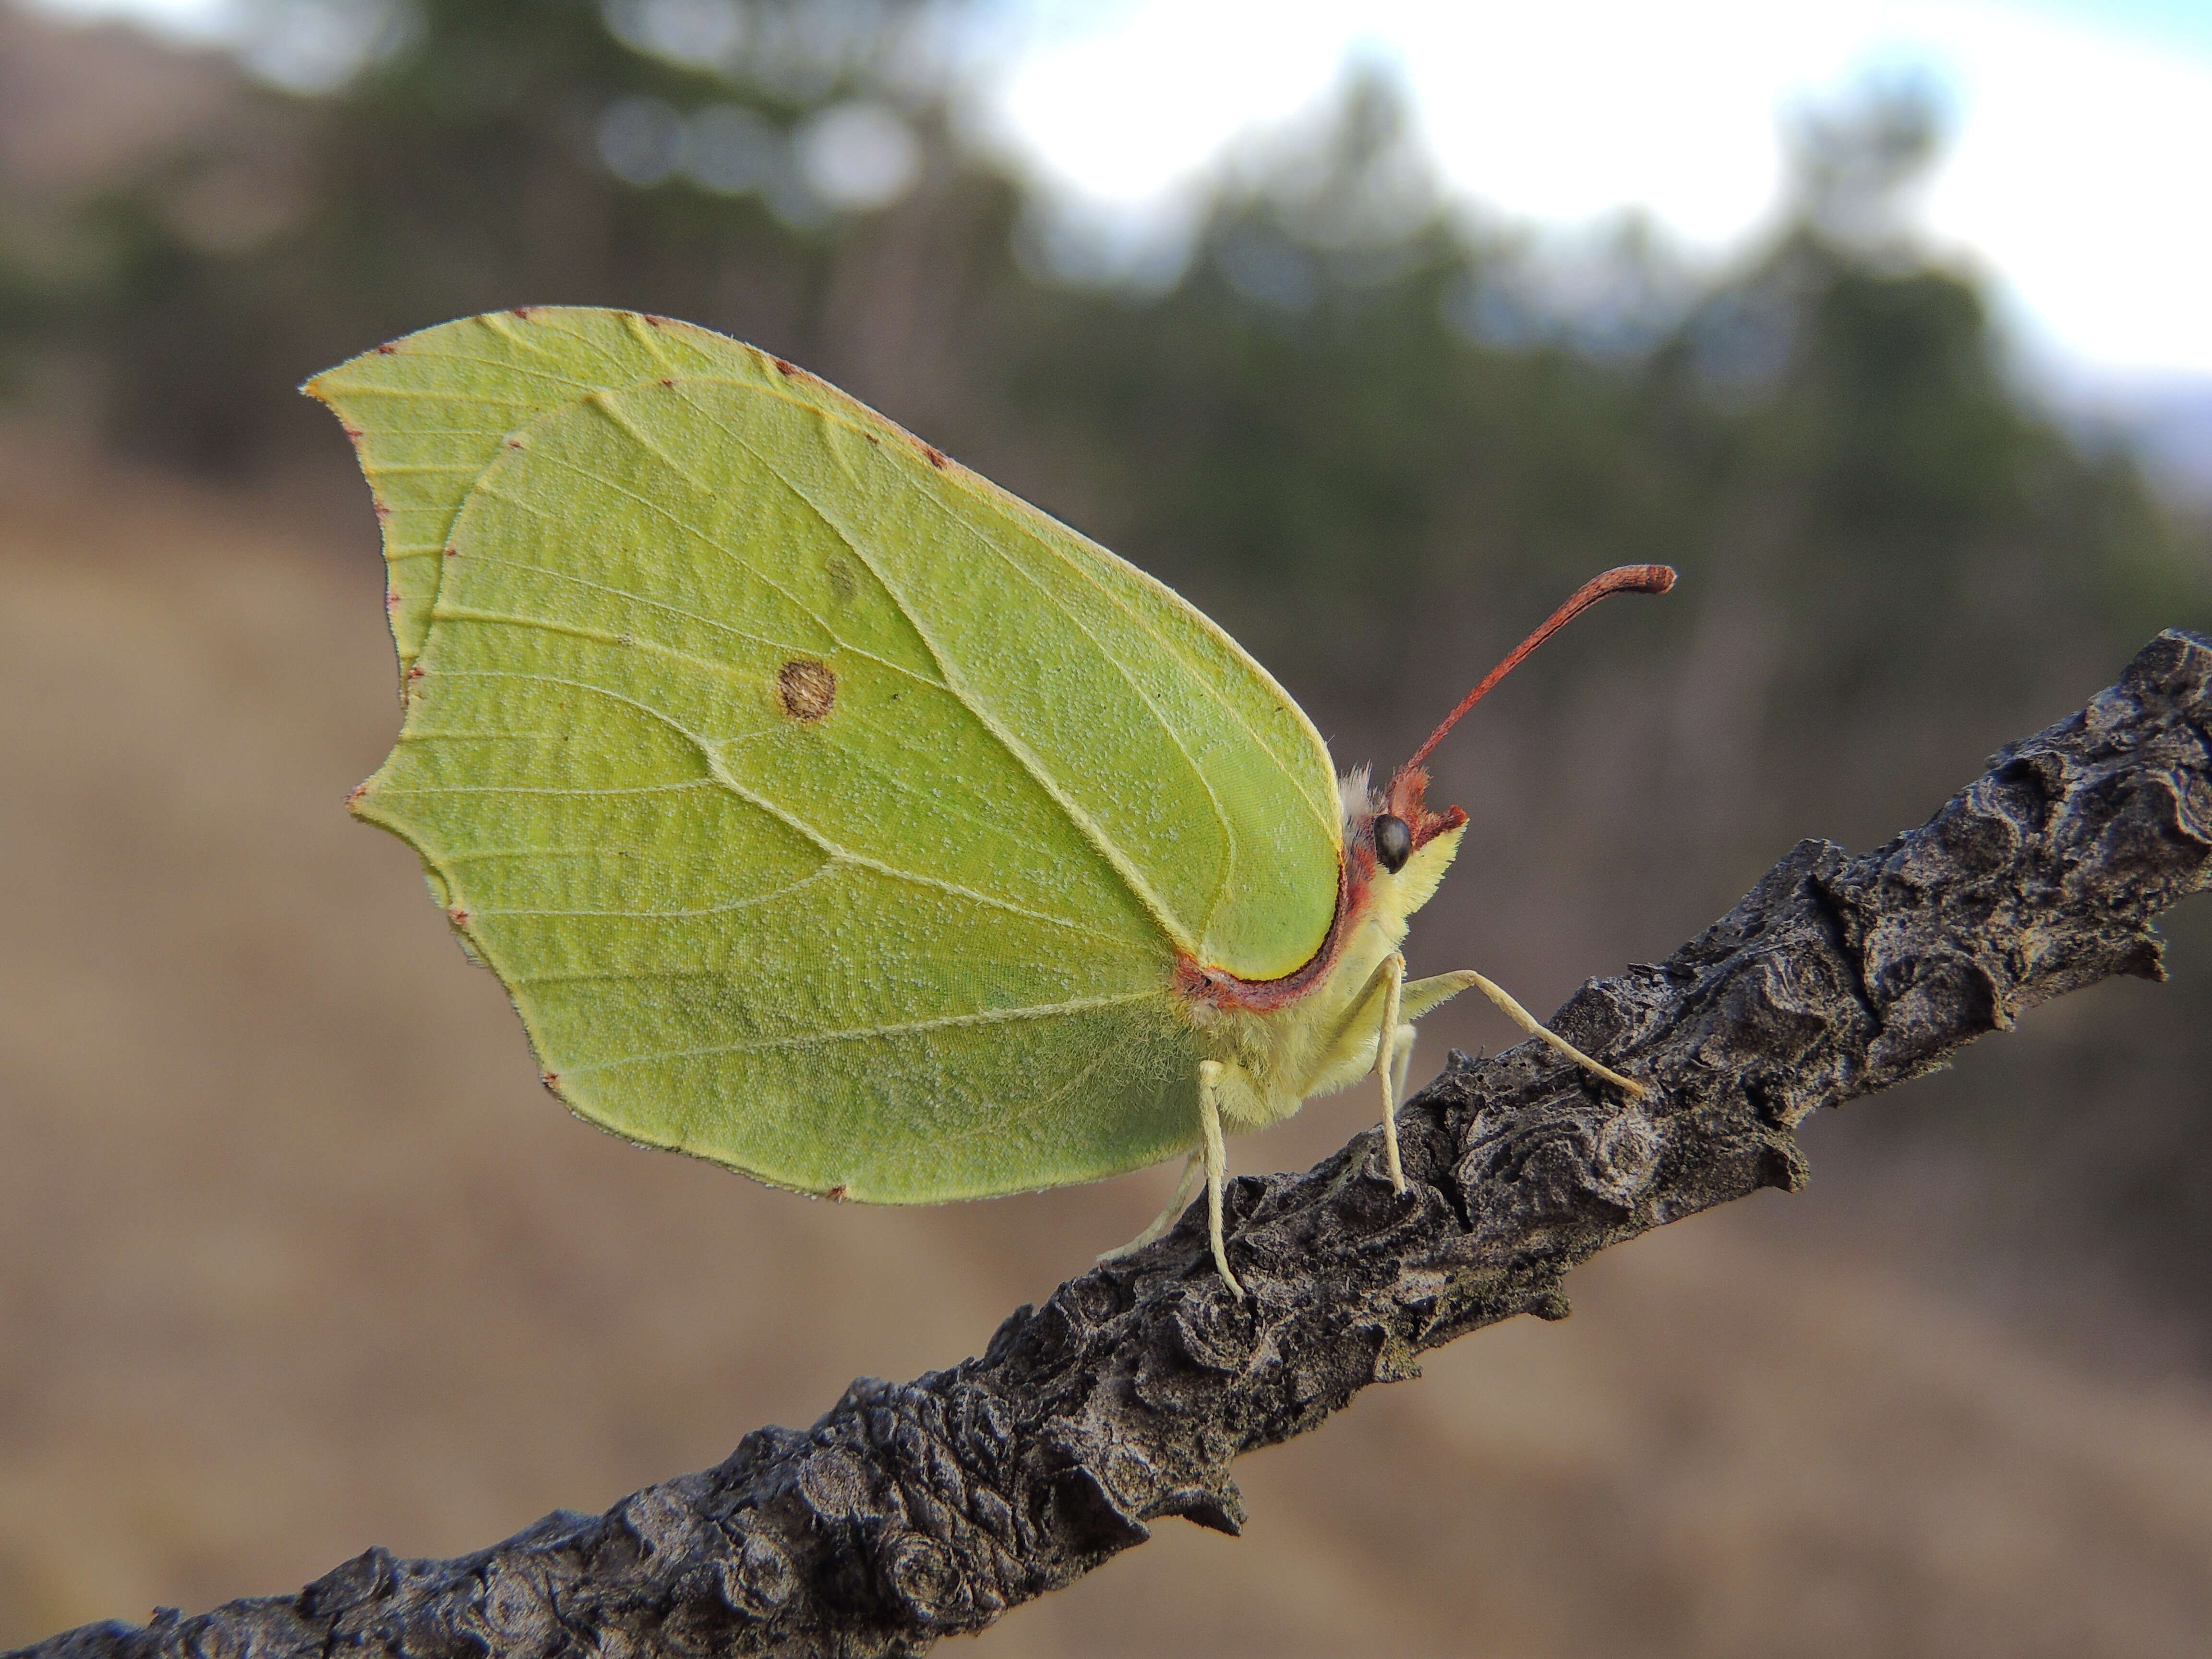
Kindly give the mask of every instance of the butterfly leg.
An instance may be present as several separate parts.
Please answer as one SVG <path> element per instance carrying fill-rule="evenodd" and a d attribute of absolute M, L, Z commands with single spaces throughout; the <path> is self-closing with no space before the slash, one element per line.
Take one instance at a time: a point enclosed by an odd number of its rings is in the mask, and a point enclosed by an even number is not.
<path fill-rule="evenodd" d="M 1395 1099 L 1402 1102 L 1405 1097 L 1406 1082 L 1410 1066 L 1416 1034 L 1414 1027 L 1409 1023 L 1401 1023 L 1398 1028 L 1394 1068 L 1393 1093 Z"/>
<path fill-rule="evenodd" d="M 1188 1158 L 1173 1195 L 1155 1219 L 1134 1239 L 1097 1257 L 1102 1262 L 1120 1259 L 1133 1254 L 1156 1241 L 1171 1229 L 1182 1215 L 1204 1170 L 1203 1154 L 1194 1150 Z"/>
<path fill-rule="evenodd" d="M 1382 1006 L 1376 1042 L 1375 1071 L 1382 1095 L 1382 1126 L 1386 1167 L 1395 1191 L 1402 1193 L 1406 1188 L 1395 1115 L 1404 1066 L 1398 1062 L 1401 1000 L 1406 965 L 1402 954 L 1394 951 L 1382 965 Z"/>
<path fill-rule="evenodd" d="M 1539 1038 L 1589 1072 L 1626 1090 L 1632 1099 L 1644 1096 L 1646 1086 L 1606 1067 L 1546 1028 L 1498 986 L 1471 970 L 1462 970 L 1448 977 L 1464 981 L 1475 988 L 1480 989 L 1506 1016 L 1528 1034 Z"/>
<path fill-rule="evenodd" d="M 1223 1279 L 1237 1298 L 1243 1299 L 1244 1291 L 1226 1260 L 1223 1217 L 1225 1157 L 1219 1098 L 1227 1068 L 1220 1062 L 1209 1060 L 1199 1062 L 1201 1149 L 1207 1188 L 1210 1244 L 1216 1265 Z"/>

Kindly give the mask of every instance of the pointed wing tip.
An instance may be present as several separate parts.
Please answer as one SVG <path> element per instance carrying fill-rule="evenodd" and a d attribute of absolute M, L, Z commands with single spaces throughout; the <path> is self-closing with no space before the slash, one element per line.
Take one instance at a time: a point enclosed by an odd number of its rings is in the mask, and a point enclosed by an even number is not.
<path fill-rule="evenodd" d="M 308 378 L 297 389 L 301 393 L 333 408 L 343 390 L 331 384 L 336 379 L 371 363 L 374 359 L 403 354 L 416 337 L 412 334 L 379 344 Z"/>

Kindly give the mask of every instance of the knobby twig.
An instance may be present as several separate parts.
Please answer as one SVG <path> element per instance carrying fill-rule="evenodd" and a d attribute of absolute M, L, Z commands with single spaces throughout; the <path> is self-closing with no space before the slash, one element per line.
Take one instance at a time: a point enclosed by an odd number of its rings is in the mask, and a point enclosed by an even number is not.
<path fill-rule="evenodd" d="M 191 1619 L 164 1608 L 149 1626 L 101 1622 L 20 1650 L 15 1659 L 319 1659 L 349 1653 L 418 1659 L 683 1659 L 699 1655 L 901 1656 L 985 1625 L 1148 1538 L 1148 1523 L 1170 1515 L 1233 1533 L 1243 1517 L 1232 1459 L 1318 1426 L 1365 1385 L 1411 1376 L 1420 1352 L 1517 1314 L 1563 1317 L 1562 1275 L 1605 1247 L 1762 1188 L 1802 1184 L 1793 1129 L 1811 1113 L 1915 1077 L 2037 1003 L 2115 974 L 2163 977 L 2152 920 L 2212 873 L 2212 639 L 2164 633 L 2080 714 L 1997 756 L 1991 770 L 1917 830 L 1856 860 L 1826 842 L 1802 842 L 1728 915 L 1663 963 L 1586 984 L 1554 1022 L 1572 1042 L 1653 1080 L 1644 1099 L 1626 1103 L 1536 1042 L 1450 1068 L 1401 1112 L 1407 1192 L 1394 1194 L 1370 1131 L 1306 1174 L 1239 1178 L 1230 1189 L 1231 1255 L 1249 1299 L 1232 1300 L 1211 1265 L 1199 1206 L 1155 1246 L 1063 1284 L 1042 1308 L 1013 1312 L 980 1358 L 902 1384 L 863 1378 L 811 1430 L 757 1430 L 720 1466 L 645 1489 L 599 1516 L 558 1510 L 506 1542 L 454 1560 L 403 1560 L 374 1548 L 289 1597 L 239 1601 Z"/>

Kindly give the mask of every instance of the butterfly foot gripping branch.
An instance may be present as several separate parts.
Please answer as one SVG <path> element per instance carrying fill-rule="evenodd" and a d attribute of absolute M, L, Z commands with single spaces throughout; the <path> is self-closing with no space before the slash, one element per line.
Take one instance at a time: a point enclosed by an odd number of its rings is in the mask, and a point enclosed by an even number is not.
<path fill-rule="evenodd" d="M 1133 1239 L 1122 1245 L 1100 1254 L 1096 1259 L 1102 1263 L 1123 1259 L 1138 1252 L 1167 1234 L 1181 1218 L 1205 1171 L 1203 1152 L 1195 1150 L 1188 1156 L 1172 1196 L 1152 1222 Z"/>

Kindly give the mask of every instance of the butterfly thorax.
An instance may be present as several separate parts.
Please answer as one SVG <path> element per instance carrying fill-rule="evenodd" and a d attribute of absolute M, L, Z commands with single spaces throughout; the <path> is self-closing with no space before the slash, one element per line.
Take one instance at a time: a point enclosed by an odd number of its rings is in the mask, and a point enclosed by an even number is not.
<path fill-rule="evenodd" d="M 1459 808 L 1430 814 L 1420 802 L 1425 777 L 1395 778 L 1387 797 L 1369 797 L 1363 774 L 1346 780 L 1346 817 L 1337 914 L 1328 939 L 1313 961 L 1285 980 L 1252 984 L 1187 963 L 1176 975 L 1177 996 L 1205 1056 L 1231 1066 L 1235 1083 L 1224 1092 L 1223 1111 L 1231 1128 L 1257 1128 L 1295 1113 L 1305 1099 L 1347 1086 L 1372 1069 L 1382 989 L 1379 969 L 1405 939 L 1410 916 L 1432 896 L 1456 853 L 1466 820 Z M 1390 811 L 1412 825 L 1413 850 L 1395 872 L 1375 855 L 1375 823 Z"/>

